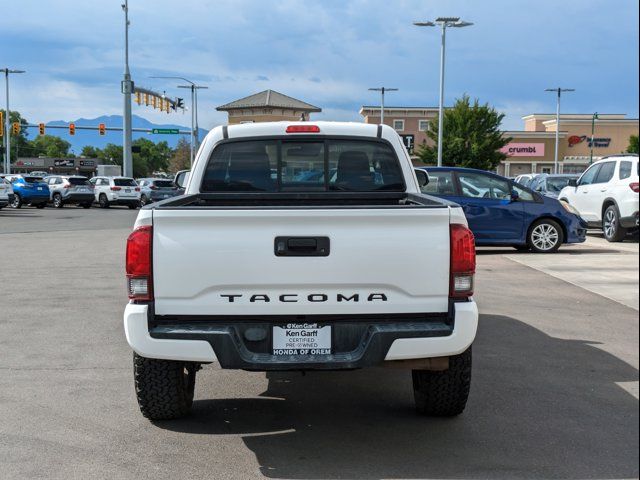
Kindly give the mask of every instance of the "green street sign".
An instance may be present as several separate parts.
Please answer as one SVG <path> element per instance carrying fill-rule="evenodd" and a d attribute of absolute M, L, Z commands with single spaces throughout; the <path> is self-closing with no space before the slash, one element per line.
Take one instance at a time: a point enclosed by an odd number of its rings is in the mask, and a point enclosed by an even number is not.
<path fill-rule="evenodd" d="M 156 128 L 155 128 L 153 128 L 151 133 L 154 134 L 179 134 L 179 130 L 177 129 Z"/>

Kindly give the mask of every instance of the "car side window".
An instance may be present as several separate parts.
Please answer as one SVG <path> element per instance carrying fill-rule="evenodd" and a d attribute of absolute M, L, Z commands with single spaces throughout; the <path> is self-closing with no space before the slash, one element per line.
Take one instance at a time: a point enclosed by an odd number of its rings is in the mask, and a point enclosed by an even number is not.
<path fill-rule="evenodd" d="M 613 177 L 616 165 L 615 160 L 610 162 L 605 162 L 601 164 L 601 167 L 593 183 L 600 184 L 609 182 Z"/>
<path fill-rule="evenodd" d="M 534 195 L 529 191 L 524 189 L 523 187 L 518 184 L 514 182 L 513 186 L 512 184 L 512 189 L 516 191 L 518 195 L 518 200 L 520 201 L 531 202 L 535 201 Z"/>
<path fill-rule="evenodd" d="M 632 166 L 632 162 L 630 161 L 622 161 L 620 162 L 619 175 L 619 179 L 625 179 L 630 177 L 631 176 Z"/>
<path fill-rule="evenodd" d="M 479 173 L 469 173 L 465 172 L 458 174 L 459 181 L 463 196 L 474 198 L 501 199 L 510 199 L 511 195 L 510 185 L 508 181 Z"/>
<path fill-rule="evenodd" d="M 584 172 L 578 183 L 579 186 L 588 185 L 594 183 L 595 178 L 600 168 L 601 164 L 597 164 L 592 166 Z"/>
<path fill-rule="evenodd" d="M 439 196 L 452 196 L 456 194 L 456 191 L 454 183 L 453 174 L 451 171 L 429 171 L 429 183 L 421 188 L 422 193 Z"/>

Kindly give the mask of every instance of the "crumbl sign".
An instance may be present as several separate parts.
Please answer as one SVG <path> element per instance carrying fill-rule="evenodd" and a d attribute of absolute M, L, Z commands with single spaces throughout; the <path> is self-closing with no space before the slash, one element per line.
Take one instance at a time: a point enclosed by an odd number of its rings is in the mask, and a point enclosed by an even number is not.
<path fill-rule="evenodd" d="M 500 150 L 503 153 L 510 157 L 539 157 L 544 156 L 545 152 L 545 143 L 509 143 Z"/>

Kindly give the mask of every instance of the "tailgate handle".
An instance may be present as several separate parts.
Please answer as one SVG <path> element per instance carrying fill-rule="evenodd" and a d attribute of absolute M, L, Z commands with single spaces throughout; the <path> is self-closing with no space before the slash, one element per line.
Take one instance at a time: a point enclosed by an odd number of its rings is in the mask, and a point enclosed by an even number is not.
<path fill-rule="evenodd" d="M 274 245 L 274 252 L 276 256 L 328 256 L 330 252 L 330 241 L 328 237 L 294 237 L 280 236 L 275 238 Z"/>

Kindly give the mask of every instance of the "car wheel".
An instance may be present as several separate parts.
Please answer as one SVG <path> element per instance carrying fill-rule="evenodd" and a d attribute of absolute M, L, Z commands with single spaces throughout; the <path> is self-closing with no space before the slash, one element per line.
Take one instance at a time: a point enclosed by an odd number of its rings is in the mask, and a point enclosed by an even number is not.
<path fill-rule="evenodd" d="M 13 200 L 11 204 L 11 207 L 17 209 L 21 208 L 23 202 L 19 194 L 14 194 L 14 196 Z"/>
<path fill-rule="evenodd" d="M 40 203 L 34 206 L 39 209 L 44 209 L 46 207 L 46 203 Z"/>
<path fill-rule="evenodd" d="M 99 195 L 99 206 L 102 208 L 108 208 L 109 206 L 109 202 L 106 195 L 103 193 Z"/>
<path fill-rule="evenodd" d="M 627 229 L 623 228 L 620 224 L 619 212 L 615 205 L 610 205 L 605 211 L 602 222 L 602 226 L 605 239 L 610 242 L 620 242 L 626 237 Z"/>
<path fill-rule="evenodd" d="M 449 417 L 461 414 L 465 409 L 470 389 L 472 364 L 472 348 L 470 347 L 460 355 L 449 356 L 449 369 L 442 371 L 413 370 L 412 375 L 415 404 L 418 413 L 424 415 Z"/>
<path fill-rule="evenodd" d="M 192 405 L 194 393 L 196 372 L 198 368 L 198 364 L 187 362 L 144 358 L 135 353 L 133 355 L 135 388 L 137 399 L 141 413 L 150 420 L 159 420 L 174 419 L 182 417 L 189 413 Z"/>
<path fill-rule="evenodd" d="M 143 206 L 147 205 L 148 201 L 148 200 L 145 194 L 141 195 L 140 202 L 141 206 Z"/>
<path fill-rule="evenodd" d="M 560 226 L 556 221 L 548 219 L 542 219 L 535 222 L 534 223 L 529 230 L 528 237 L 528 247 L 535 253 L 553 253 L 557 251 L 564 241 L 562 228 Z"/>
<path fill-rule="evenodd" d="M 55 193 L 53 196 L 53 206 L 56 208 L 62 208 L 64 205 L 61 195 L 59 193 Z"/>

